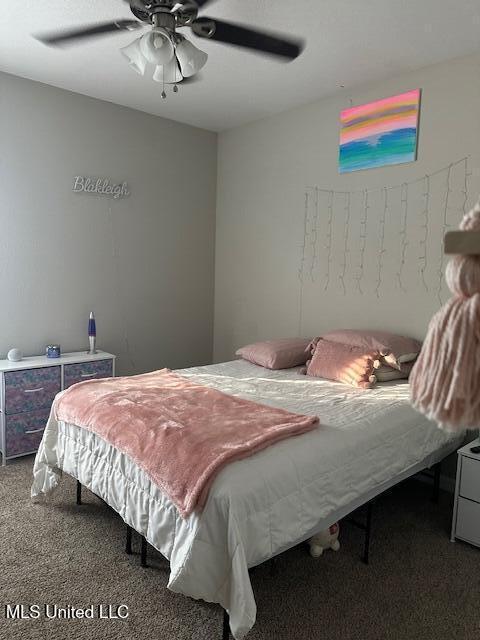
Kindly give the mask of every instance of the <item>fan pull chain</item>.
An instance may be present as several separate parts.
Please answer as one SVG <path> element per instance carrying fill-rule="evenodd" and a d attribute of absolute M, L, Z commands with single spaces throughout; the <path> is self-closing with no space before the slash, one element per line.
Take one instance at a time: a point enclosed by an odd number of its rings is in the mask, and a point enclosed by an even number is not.
<path fill-rule="evenodd" d="M 164 68 L 162 65 L 162 91 L 161 95 L 162 99 L 166 99 L 167 95 L 165 91 L 165 85 L 164 76 L 165 70 L 164 72 Z"/>
<path fill-rule="evenodd" d="M 174 93 L 178 93 L 179 90 L 177 82 L 176 81 L 173 87 L 173 91 Z M 175 57 L 176 62 L 175 75 L 174 79 L 175 81 L 176 73 L 178 70 L 179 72 L 178 61 L 176 57 Z M 182 78 L 183 80 L 183 76 L 181 73 Z"/>

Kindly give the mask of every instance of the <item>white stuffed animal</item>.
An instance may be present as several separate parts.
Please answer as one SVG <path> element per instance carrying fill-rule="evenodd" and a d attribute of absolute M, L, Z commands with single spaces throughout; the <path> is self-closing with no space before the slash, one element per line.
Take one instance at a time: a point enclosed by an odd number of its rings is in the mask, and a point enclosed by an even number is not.
<path fill-rule="evenodd" d="M 340 550 L 340 544 L 338 540 L 339 534 L 339 524 L 335 523 L 327 529 L 318 533 L 309 540 L 310 549 L 310 553 L 312 557 L 316 558 L 320 557 L 325 549 L 330 548 L 335 551 Z"/>

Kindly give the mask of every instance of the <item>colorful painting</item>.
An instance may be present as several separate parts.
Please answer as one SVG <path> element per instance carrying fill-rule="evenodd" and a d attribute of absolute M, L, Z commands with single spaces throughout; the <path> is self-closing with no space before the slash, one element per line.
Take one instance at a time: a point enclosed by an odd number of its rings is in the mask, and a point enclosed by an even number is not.
<path fill-rule="evenodd" d="M 339 166 L 340 173 L 410 162 L 416 160 L 417 136 L 420 102 L 420 88 L 408 92 L 366 104 L 345 109 L 341 113 L 341 120 Z"/>

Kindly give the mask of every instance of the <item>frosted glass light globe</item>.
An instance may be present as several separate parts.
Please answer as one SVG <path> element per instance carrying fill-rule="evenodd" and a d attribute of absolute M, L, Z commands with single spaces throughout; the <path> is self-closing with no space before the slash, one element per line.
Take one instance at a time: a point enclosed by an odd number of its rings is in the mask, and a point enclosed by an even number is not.
<path fill-rule="evenodd" d="M 145 59 L 149 62 L 156 65 L 164 65 L 172 59 L 174 54 L 174 48 L 167 31 L 162 28 L 157 28 L 151 30 L 141 37 L 140 44 L 140 50 Z"/>

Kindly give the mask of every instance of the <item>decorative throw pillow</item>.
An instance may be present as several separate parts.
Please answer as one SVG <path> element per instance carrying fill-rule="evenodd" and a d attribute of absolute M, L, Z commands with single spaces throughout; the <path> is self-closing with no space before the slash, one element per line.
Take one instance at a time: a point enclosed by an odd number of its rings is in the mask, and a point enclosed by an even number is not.
<path fill-rule="evenodd" d="M 255 343 L 243 347 L 237 350 L 235 354 L 246 360 L 272 370 L 291 368 L 296 366 L 305 364 L 309 356 L 307 349 L 310 339 L 298 338 L 291 338 L 289 339 L 279 339 Z"/>
<path fill-rule="evenodd" d="M 370 388 L 376 383 L 375 370 L 380 366 L 379 353 L 372 350 L 368 351 L 358 347 L 320 339 L 315 346 L 311 359 L 308 363 L 306 374 L 310 376 L 320 377 L 345 383 L 355 387 Z"/>
<path fill-rule="evenodd" d="M 401 379 L 408 379 L 409 376 L 415 362 L 408 362 L 410 363 L 401 364 L 401 369 L 399 370 L 390 366 L 386 364 L 382 364 L 375 372 L 376 377 L 378 382 L 384 382 Z"/>
<path fill-rule="evenodd" d="M 382 331 L 352 330 L 337 330 L 323 335 L 322 338 L 333 342 L 337 342 L 361 348 L 367 351 L 373 351 L 377 352 L 384 357 L 385 362 L 395 369 L 400 370 L 402 363 L 413 362 L 417 357 L 421 348 L 421 342 L 411 338 Z"/>

